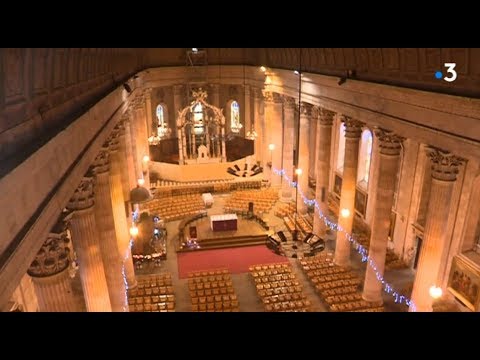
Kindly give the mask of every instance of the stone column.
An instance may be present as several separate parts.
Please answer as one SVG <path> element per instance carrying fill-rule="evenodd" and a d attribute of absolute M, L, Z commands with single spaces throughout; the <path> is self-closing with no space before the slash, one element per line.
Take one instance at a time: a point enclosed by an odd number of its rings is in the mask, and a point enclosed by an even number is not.
<path fill-rule="evenodd" d="M 312 116 L 310 124 L 309 143 L 309 178 L 316 179 L 316 173 L 317 151 L 317 142 L 316 140 L 318 132 L 317 129 L 318 124 L 317 120 L 319 113 L 317 106 L 313 108 Z"/>
<path fill-rule="evenodd" d="M 378 177 L 374 215 L 371 227 L 371 236 L 369 250 L 369 257 L 374 263 L 376 267 L 376 271 L 369 265 L 367 265 L 363 293 L 363 297 L 366 301 L 375 302 L 382 302 L 382 291 L 383 285 L 377 278 L 377 272 L 383 276 L 384 272 L 390 223 L 390 216 L 394 199 L 395 184 L 400 161 L 401 143 L 403 139 L 390 132 L 380 129 L 376 129 L 375 134 L 379 142 L 378 171 Z"/>
<path fill-rule="evenodd" d="M 127 161 L 129 182 L 129 188 L 132 189 L 137 185 L 138 177 L 136 173 L 136 154 L 133 137 L 132 112 L 127 110 L 124 115 L 125 123 L 124 121 L 125 131 L 125 141 Z M 127 198 L 129 200 L 129 193 Z"/>
<path fill-rule="evenodd" d="M 179 164 L 182 165 L 184 164 L 184 158 L 183 143 L 183 139 L 182 128 L 178 127 L 177 128 L 178 147 L 179 151 Z"/>
<path fill-rule="evenodd" d="M 67 208 L 72 211 L 70 217 L 70 227 L 73 244 L 77 255 L 79 266 L 79 270 L 86 306 L 88 312 L 111 312 L 111 307 L 108 290 L 100 248 L 97 231 L 97 227 L 94 212 L 94 195 L 93 193 L 94 181 L 93 177 L 85 176 L 82 180 L 68 204 Z"/>
<path fill-rule="evenodd" d="M 68 245 L 69 240 L 67 236 L 66 226 L 61 219 L 57 226 L 59 230 L 52 230 L 27 272 L 32 278 L 40 312 L 76 312 L 81 311 L 79 304 L 73 293 L 71 278 L 69 275 L 70 257 L 70 249 Z"/>
<path fill-rule="evenodd" d="M 136 286 L 136 281 L 130 244 L 130 237 L 128 225 L 126 217 L 126 212 L 121 185 L 121 172 L 120 167 L 121 165 L 119 149 L 119 142 L 118 138 L 119 128 L 116 127 L 109 140 L 110 162 L 110 190 L 111 204 L 113 213 L 117 243 L 121 259 L 123 262 L 128 288 L 132 288 Z"/>
<path fill-rule="evenodd" d="M 283 144 L 283 115 L 282 106 L 283 100 L 281 95 L 277 93 L 272 93 L 272 102 L 269 103 L 271 107 L 270 112 L 271 119 L 269 120 L 270 124 L 269 130 L 271 133 L 271 142 L 276 146 L 272 153 L 272 169 L 282 170 Z M 273 173 L 271 181 L 272 186 L 281 186 L 282 182 L 282 177 Z"/>
<path fill-rule="evenodd" d="M 283 119 L 284 126 L 283 135 L 283 169 L 285 170 L 285 174 L 289 179 L 293 180 L 293 172 L 294 156 L 293 156 L 295 137 L 295 129 L 294 125 L 295 109 L 296 105 L 293 97 L 284 96 Z M 289 185 L 287 181 L 282 181 L 281 202 L 288 202 L 292 201 L 293 188 Z"/>
<path fill-rule="evenodd" d="M 226 162 L 226 149 L 225 130 L 225 119 L 226 118 L 222 117 L 221 124 L 221 162 Z"/>
<path fill-rule="evenodd" d="M 144 156 L 149 156 L 148 132 L 147 130 L 144 98 L 143 97 L 139 97 L 136 103 L 135 110 L 134 110 L 136 118 L 137 126 L 137 132 L 136 141 L 138 146 L 137 149 L 137 158 L 139 162 L 140 177 L 142 177 L 145 181 L 145 186 L 148 190 L 150 187 L 148 164 L 143 161 Z"/>
<path fill-rule="evenodd" d="M 256 160 L 261 162 L 263 167 L 265 167 L 265 162 L 264 164 L 263 159 L 264 149 L 263 151 L 264 143 L 264 123 L 263 100 L 262 102 L 263 97 L 261 89 L 257 88 L 253 88 L 252 91 L 253 91 L 254 101 L 253 105 L 254 109 L 255 125 L 255 130 L 257 133 L 257 137 L 255 141 L 255 152 Z"/>
<path fill-rule="evenodd" d="M 210 85 L 211 89 L 211 95 L 210 93 L 211 104 L 216 107 L 220 107 L 220 95 L 219 93 L 220 89 L 220 85 L 218 84 L 212 84 Z"/>
<path fill-rule="evenodd" d="M 328 196 L 330 169 L 331 136 L 334 113 L 323 108 L 318 110 L 318 119 L 316 127 L 316 161 L 315 165 L 316 171 L 316 188 L 315 197 L 318 204 L 318 207 L 323 215 L 327 215 L 328 211 Z M 313 232 L 320 237 L 324 238 L 326 234 L 326 227 L 325 222 L 319 217 L 319 211 L 316 206 L 313 225 Z"/>
<path fill-rule="evenodd" d="M 121 175 L 123 195 L 125 201 L 128 202 L 130 199 L 130 190 L 136 186 L 136 178 L 131 178 L 134 174 L 129 170 L 133 168 L 133 164 L 130 163 L 131 155 L 128 151 L 132 149 L 128 145 L 128 139 L 127 135 L 128 121 L 126 120 L 121 120 L 120 123 L 121 128 L 119 136 L 119 147 L 121 163 Z"/>
<path fill-rule="evenodd" d="M 342 120 L 345 124 L 345 143 L 344 164 L 339 211 L 338 225 L 342 228 L 349 234 L 352 232 L 353 222 L 355 212 L 354 207 L 356 187 L 359 149 L 359 142 L 361 134 L 362 123 L 346 116 L 342 116 Z M 335 264 L 342 266 L 350 266 L 350 243 L 345 233 L 338 230 L 336 239 L 335 260 Z M 347 209 L 349 213 L 346 217 L 341 216 L 342 209 Z"/>
<path fill-rule="evenodd" d="M 182 109 L 184 106 L 184 101 L 185 93 L 184 86 L 182 85 L 174 85 L 173 88 L 173 101 L 174 105 L 173 114 L 174 114 L 173 121 L 168 125 L 172 128 L 175 128 L 177 123 L 177 118 L 179 113 Z"/>
<path fill-rule="evenodd" d="M 244 89 L 244 124 L 243 128 L 244 132 L 244 138 L 250 129 L 251 131 L 252 125 L 251 113 L 250 94 L 250 86 L 245 84 Z"/>
<path fill-rule="evenodd" d="M 298 178 L 299 189 L 303 192 L 305 196 L 308 196 L 309 190 L 308 182 L 309 166 L 309 149 L 310 125 L 312 114 L 313 106 L 307 103 L 302 102 L 300 109 L 300 122 L 299 145 L 298 168 L 302 169 L 302 174 Z M 299 191 L 298 190 L 297 208 L 297 212 L 301 214 L 307 214 L 307 206 L 304 202 Z"/>
<path fill-rule="evenodd" d="M 105 273 L 110 300 L 113 312 L 121 312 L 128 311 L 128 306 L 126 292 L 126 287 L 123 276 L 123 265 L 118 248 L 113 215 L 110 189 L 109 170 L 109 157 L 108 148 L 103 148 L 92 164 L 92 171 L 95 175 L 95 218 L 97 226 L 101 255 L 104 263 Z"/>
<path fill-rule="evenodd" d="M 448 246 L 446 237 L 451 198 L 458 172 L 458 167 L 463 160 L 443 150 L 433 148 L 429 148 L 427 152 L 430 158 L 432 167 L 431 187 L 427 210 L 425 227 L 422 247 L 420 251 L 420 255 L 412 294 L 412 299 L 414 306 L 410 305 L 410 310 L 423 311 L 432 311 L 432 299 L 429 293 L 430 286 L 441 286 L 442 275 L 440 270 L 444 251 L 448 251 Z"/>
<path fill-rule="evenodd" d="M 147 131 L 147 138 L 153 134 L 157 135 L 157 130 L 152 129 L 152 103 L 151 98 L 152 88 L 148 88 L 144 90 L 145 98 L 145 119 Z"/>

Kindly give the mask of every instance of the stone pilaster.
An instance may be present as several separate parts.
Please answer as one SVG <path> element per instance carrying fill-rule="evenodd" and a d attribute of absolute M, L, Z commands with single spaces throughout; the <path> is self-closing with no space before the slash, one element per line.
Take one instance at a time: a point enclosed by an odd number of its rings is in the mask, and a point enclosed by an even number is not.
<path fill-rule="evenodd" d="M 111 312 L 111 307 L 108 290 L 100 248 L 97 231 L 97 227 L 94 212 L 94 177 L 84 177 L 66 207 L 72 212 L 69 217 L 70 223 L 70 228 L 73 244 L 77 255 L 79 266 L 79 270 L 87 311 L 90 312 Z"/>
<path fill-rule="evenodd" d="M 253 102 L 255 122 L 255 130 L 257 133 L 257 138 L 255 141 L 255 153 L 257 161 L 261 161 L 265 171 L 265 164 L 263 156 L 264 156 L 265 132 L 264 130 L 265 126 L 263 98 L 262 90 L 258 88 L 252 88 L 254 102 Z"/>
<path fill-rule="evenodd" d="M 126 286 L 124 282 L 122 269 L 123 265 L 120 255 L 117 243 L 112 207 L 110 188 L 109 171 L 109 154 L 107 148 L 103 148 L 92 164 L 92 171 L 96 178 L 95 185 L 95 216 L 98 232 L 100 245 L 100 249 L 104 265 L 106 278 L 112 309 L 113 312 L 119 312 L 128 311 L 128 306 L 126 294 Z"/>
<path fill-rule="evenodd" d="M 152 125 L 153 121 L 152 116 L 153 109 L 152 108 L 152 100 L 151 98 L 152 88 L 148 88 L 144 90 L 145 98 L 145 118 L 147 130 L 147 138 L 152 135 L 157 135 L 157 129 L 152 129 Z"/>
<path fill-rule="evenodd" d="M 267 97 L 268 101 L 266 101 L 266 113 L 268 117 L 269 128 L 268 129 L 270 133 L 270 143 L 275 144 L 275 149 L 272 151 L 269 150 L 269 155 L 271 155 L 272 169 L 280 170 L 282 166 L 282 153 L 283 133 L 282 128 L 283 124 L 282 117 L 283 117 L 282 110 L 282 104 L 283 100 L 279 93 L 268 93 Z M 276 175 L 272 172 L 271 182 L 272 186 L 280 186 L 282 181 L 282 176 Z"/>
<path fill-rule="evenodd" d="M 73 293 L 71 279 L 69 275 L 70 259 L 70 249 L 68 245 L 69 241 L 65 225 L 61 219 L 59 222 L 60 227 L 57 231 L 53 230 L 50 234 L 27 271 L 32 280 L 37 298 L 40 312 L 76 312 L 81 311 L 78 302 Z"/>
<path fill-rule="evenodd" d="M 173 110 L 174 117 L 173 122 L 169 124 L 172 129 L 176 128 L 177 120 L 178 115 L 184 106 L 185 92 L 186 91 L 183 85 L 174 85 L 173 88 L 174 112 Z"/>
<path fill-rule="evenodd" d="M 127 110 L 123 115 L 125 130 L 125 142 L 127 158 L 128 169 L 128 173 L 130 189 L 136 187 L 138 179 L 138 176 L 136 170 L 136 165 L 137 161 L 136 156 L 136 150 L 134 140 L 135 127 L 134 126 L 133 112 L 131 110 Z"/>
<path fill-rule="evenodd" d="M 244 135 L 245 137 L 249 130 L 250 131 L 252 127 L 251 110 L 251 104 L 250 100 L 251 96 L 251 89 L 249 85 L 245 85 L 244 88 L 244 124 L 243 129 Z"/>
<path fill-rule="evenodd" d="M 329 182 L 330 166 L 331 136 L 334 113 L 325 109 L 318 109 L 318 118 L 316 128 L 316 161 L 315 165 L 316 171 L 316 188 L 315 197 L 322 214 L 327 215 L 328 211 L 328 196 Z M 315 212 L 313 226 L 313 232 L 320 237 L 324 238 L 326 234 L 326 226 L 324 221 L 319 216 L 319 212 L 317 208 L 315 208 Z"/>
<path fill-rule="evenodd" d="M 129 145 L 128 132 L 127 130 L 129 126 L 127 120 L 121 120 L 118 125 L 120 129 L 118 137 L 119 141 L 119 146 L 121 165 L 121 174 L 122 186 L 124 201 L 128 202 L 130 199 L 130 190 L 136 187 L 136 179 L 132 176 L 134 176 L 134 172 L 129 171 L 133 168 L 131 149 Z"/>
<path fill-rule="evenodd" d="M 285 170 L 285 174 L 288 178 L 293 180 L 294 154 L 293 156 L 295 137 L 295 129 L 294 125 L 295 111 L 296 106 L 294 98 L 290 97 L 284 96 L 284 116 L 283 123 L 284 121 L 283 139 L 283 169 Z M 293 188 L 289 185 L 287 181 L 282 181 L 281 201 L 286 202 L 292 201 Z"/>
<path fill-rule="evenodd" d="M 211 91 L 210 97 L 211 101 L 211 104 L 216 107 L 220 107 L 220 85 L 218 84 L 212 84 L 210 85 Z"/>
<path fill-rule="evenodd" d="M 379 142 L 378 171 L 378 175 L 374 215 L 371 227 L 371 235 L 369 251 L 369 257 L 374 263 L 376 267 L 376 272 L 371 266 L 367 266 L 363 292 L 363 297 L 366 301 L 375 302 L 382 302 L 382 291 L 383 285 L 377 278 L 377 271 L 383 277 L 384 272 L 390 223 L 390 216 L 394 199 L 395 184 L 400 161 L 401 143 L 403 139 L 392 133 L 381 129 L 375 129 L 375 135 Z"/>
<path fill-rule="evenodd" d="M 299 141 L 298 168 L 302 169 L 302 174 L 299 176 L 298 181 L 299 188 L 303 192 L 305 196 L 308 196 L 309 190 L 308 182 L 309 166 L 309 152 L 310 122 L 311 122 L 313 106 L 307 103 L 302 102 L 300 108 L 300 124 Z M 298 193 L 297 208 L 298 213 L 303 214 L 307 214 L 307 206 L 304 202 L 299 191 Z"/>
<path fill-rule="evenodd" d="M 347 116 L 342 116 L 342 120 L 345 124 L 345 143 L 344 164 L 339 211 L 338 225 L 351 235 L 354 216 L 355 212 L 354 207 L 358 165 L 359 143 L 361 133 L 362 123 Z M 337 232 L 335 255 L 335 263 L 340 266 L 350 266 L 350 243 L 345 233 L 341 231 Z M 345 217 L 341 215 L 343 209 L 348 210 L 349 215 Z"/>
<path fill-rule="evenodd" d="M 442 275 L 440 271 L 443 254 L 449 248 L 446 237 L 451 198 L 462 159 L 461 159 L 450 153 L 436 148 L 428 148 L 427 153 L 431 161 L 432 176 L 431 179 L 431 187 L 426 216 L 426 220 L 423 241 L 419 259 L 412 295 L 412 300 L 415 306 L 410 305 L 410 310 L 423 311 L 432 311 L 432 299 L 429 293 L 430 286 L 441 286 Z"/>
<path fill-rule="evenodd" d="M 139 173 L 139 178 L 143 178 L 145 181 L 145 186 L 148 190 L 150 187 L 148 164 L 143 161 L 144 156 L 149 156 L 148 132 L 147 128 L 145 108 L 145 102 L 143 97 L 138 97 L 134 107 L 135 119 L 137 126 L 136 125 L 137 130 L 135 140 L 137 147 L 137 157 Z"/>
<path fill-rule="evenodd" d="M 316 173 L 317 151 L 317 146 L 316 148 L 317 143 L 316 138 L 317 140 L 317 129 L 318 121 L 317 121 L 319 114 L 319 107 L 314 106 L 312 111 L 312 115 L 310 123 L 309 142 L 309 178 L 316 179 Z"/>
<path fill-rule="evenodd" d="M 124 200 L 123 195 L 121 177 L 121 164 L 119 148 L 118 128 L 116 128 L 109 139 L 110 163 L 110 190 L 111 204 L 113 213 L 117 243 L 121 258 L 123 262 L 128 285 L 129 288 L 136 287 L 136 282 L 133 261 L 131 254 L 130 237 Z"/>

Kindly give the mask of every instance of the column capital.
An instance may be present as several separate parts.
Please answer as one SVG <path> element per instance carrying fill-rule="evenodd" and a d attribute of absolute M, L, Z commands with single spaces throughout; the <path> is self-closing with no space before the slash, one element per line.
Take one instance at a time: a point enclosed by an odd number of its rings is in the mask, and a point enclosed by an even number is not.
<path fill-rule="evenodd" d="M 432 168 L 432 177 L 439 180 L 446 181 L 455 181 L 459 171 L 459 167 L 465 159 L 460 158 L 449 152 L 441 149 L 429 146 L 426 150 L 427 154 L 431 160 Z"/>
<path fill-rule="evenodd" d="M 68 246 L 69 241 L 66 230 L 59 233 L 50 233 L 27 271 L 28 274 L 33 277 L 45 277 L 54 275 L 60 273 L 66 269 L 67 269 L 70 263 L 70 249 Z"/>
<path fill-rule="evenodd" d="M 145 88 L 144 90 L 144 94 L 146 98 L 151 98 L 151 93 L 152 95 L 153 88 L 149 87 L 151 88 Z"/>
<path fill-rule="evenodd" d="M 300 116 L 302 116 L 311 117 L 313 113 L 313 105 L 310 104 L 305 102 L 301 102 L 300 107 Z"/>
<path fill-rule="evenodd" d="M 345 137 L 348 138 L 359 138 L 361 134 L 362 130 L 363 123 L 348 116 L 342 115 L 341 116 L 341 120 L 345 125 Z"/>
<path fill-rule="evenodd" d="M 72 211 L 80 210 L 84 210 L 90 208 L 94 205 L 94 181 L 95 183 L 94 177 L 86 176 L 81 180 L 79 185 L 70 199 L 67 205 L 67 208 Z"/>
<path fill-rule="evenodd" d="M 247 84 L 245 84 L 244 87 L 244 91 L 245 95 L 250 95 L 251 91 L 251 86 Z"/>
<path fill-rule="evenodd" d="M 251 90 L 253 94 L 255 99 L 263 99 L 263 90 L 260 88 L 254 87 L 253 86 Z"/>
<path fill-rule="evenodd" d="M 295 110 L 296 106 L 295 98 L 288 96 L 283 95 L 283 101 L 285 109 L 291 110 Z"/>
<path fill-rule="evenodd" d="M 184 89 L 183 85 L 182 85 L 176 84 L 178 85 L 173 85 L 173 93 L 175 96 L 179 96 L 183 94 L 184 90 Z"/>
<path fill-rule="evenodd" d="M 335 113 L 324 108 L 320 107 L 319 109 L 318 107 L 318 120 L 320 124 L 321 125 L 328 126 L 332 126 Z"/>
<path fill-rule="evenodd" d="M 92 173 L 95 175 L 106 173 L 109 171 L 109 155 L 108 148 L 106 147 L 102 147 L 102 148 L 97 156 L 94 160 L 91 166 Z"/>
<path fill-rule="evenodd" d="M 133 102 L 132 107 L 134 110 L 143 109 L 144 105 L 144 96 L 142 95 L 140 95 L 136 97 Z"/>
<path fill-rule="evenodd" d="M 379 141 L 379 148 L 380 154 L 386 155 L 395 156 L 399 155 L 401 150 L 401 145 L 404 140 L 404 138 L 396 134 L 391 131 L 380 128 L 375 128 L 373 132 Z"/>
<path fill-rule="evenodd" d="M 112 133 L 108 139 L 107 138 L 107 143 L 105 144 L 108 148 L 109 152 L 114 152 L 119 150 L 120 143 L 119 138 L 119 133 L 117 130 L 116 132 L 112 132 Z"/>
<path fill-rule="evenodd" d="M 279 94 L 275 92 L 263 91 L 264 96 L 264 100 L 265 102 L 276 103 L 281 103 L 282 101 L 282 96 Z"/>

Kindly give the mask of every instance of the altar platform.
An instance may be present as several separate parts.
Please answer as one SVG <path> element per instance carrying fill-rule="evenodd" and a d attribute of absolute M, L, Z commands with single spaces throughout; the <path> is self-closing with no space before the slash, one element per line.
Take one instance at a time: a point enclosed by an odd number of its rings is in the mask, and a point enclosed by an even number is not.
<path fill-rule="evenodd" d="M 239 218 L 237 220 L 237 230 L 225 231 L 212 231 L 211 224 L 209 217 L 195 223 L 197 230 L 197 240 L 198 248 L 193 249 L 193 248 L 184 247 L 176 250 L 177 252 L 194 251 L 210 249 L 258 245 L 265 244 L 268 237 L 267 232 L 260 224 L 255 221 Z"/>

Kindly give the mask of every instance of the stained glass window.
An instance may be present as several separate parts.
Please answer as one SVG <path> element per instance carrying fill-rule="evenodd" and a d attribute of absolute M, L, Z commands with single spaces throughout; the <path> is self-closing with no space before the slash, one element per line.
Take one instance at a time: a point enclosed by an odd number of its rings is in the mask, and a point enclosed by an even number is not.
<path fill-rule="evenodd" d="M 231 127 L 232 131 L 235 131 L 235 129 L 239 129 L 237 130 L 239 131 L 241 127 L 240 118 L 240 111 L 239 104 L 235 101 L 234 100 L 231 104 Z"/>

